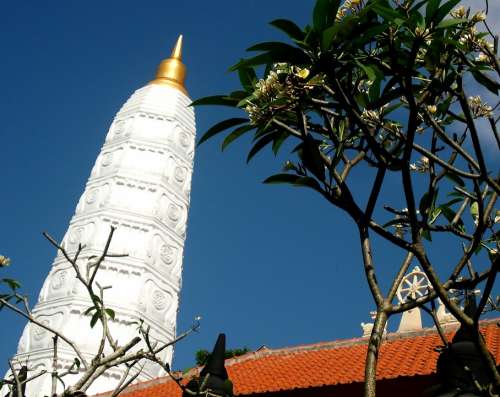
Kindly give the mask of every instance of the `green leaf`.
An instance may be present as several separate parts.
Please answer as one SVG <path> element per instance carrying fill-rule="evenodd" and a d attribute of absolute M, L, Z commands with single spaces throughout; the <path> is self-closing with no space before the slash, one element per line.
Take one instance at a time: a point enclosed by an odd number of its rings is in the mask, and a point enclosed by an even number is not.
<path fill-rule="evenodd" d="M 423 238 L 429 241 L 432 241 L 431 234 L 429 231 L 430 230 L 422 230 L 421 235 Z"/>
<path fill-rule="evenodd" d="M 289 20 L 285 19 L 277 19 L 270 22 L 270 26 L 271 25 L 284 32 L 293 39 L 301 41 L 305 38 L 305 33 L 293 22 Z"/>
<path fill-rule="evenodd" d="M 273 142 L 272 149 L 274 154 L 277 155 L 277 152 L 278 154 L 280 148 L 285 141 L 290 135 L 285 131 L 281 131 L 278 135 Z"/>
<path fill-rule="evenodd" d="M 240 124 L 248 122 L 248 118 L 231 118 L 222 121 L 216 124 L 209 129 L 200 139 L 197 145 L 201 144 L 210 138 L 223 131 L 230 128 Z"/>
<path fill-rule="evenodd" d="M 453 182 L 457 185 L 464 187 L 465 185 L 465 183 L 462 178 L 461 178 L 457 175 L 450 172 L 446 172 L 445 175 L 445 177 Z"/>
<path fill-rule="evenodd" d="M 356 64 L 363 70 L 370 81 L 374 81 L 376 79 L 377 75 L 377 73 L 372 65 L 364 65 L 360 62 L 357 60 L 355 60 Z"/>
<path fill-rule="evenodd" d="M 396 19 L 400 19 L 402 15 L 396 11 L 389 7 L 384 6 L 380 3 L 374 3 L 373 2 L 372 7 L 377 13 L 379 15 L 386 20 L 394 22 Z"/>
<path fill-rule="evenodd" d="M 441 6 L 436 14 L 433 19 L 433 24 L 440 23 L 449 13 L 461 0 L 450 0 L 442 6 Z"/>
<path fill-rule="evenodd" d="M 486 88 L 490 91 L 496 95 L 498 95 L 498 89 L 500 88 L 500 84 L 496 82 L 484 74 L 476 70 L 471 70 L 471 72 L 475 80 Z"/>
<path fill-rule="evenodd" d="M 222 95 L 214 95 L 216 96 L 211 96 L 200 98 L 192 102 L 189 106 L 213 105 L 235 107 L 239 101 L 239 100 L 235 98 L 231 98 L 230 96 Z"/>
<path fill-rule="evenodd" d="M 426 15 L 425 17 L 426 25 L 429 25 L 430 20 L 431 21 L 439 7 L 440 3 L 441 0 L 430 0 L 427 2 L 426 11 Z"/>
<path fill-rule="evenodd" d="M 2 281 L 3 282 L 9 286 L 9 288 L 13 289 L 13 290 L 17 289 L 21 287 L 21 284 L 16 280 L 8 278 L 3 278 Z"/>
<path fill-rule="evenodd" d="M 263 183 L 268 184 L 291 184 L 298 187 L 308 187 L 313 189 L 321 193 L 323 192 L 319 184 L 314 178 L 306 177 L 302 177 L 297 175 L 287 174 L 277 174 L 270 177 L 263 181 Z"/>
<path fill-rule="evenodd" d="M 301 49 L 292 45 L 280 42 L 263 42 L 248 48 L 247 51 L 267 51 L 266 53 L 258 55 L 257 54 L 258 63 L 256 64 L 261 64 L 285 62 L 293 64 L 302 64 L 311 62 L 309 56 Z M 254 66 L 255 64 L 251 57 L 251 59 L 240 61 L 240 66 L 237 68 L 243 67 Z M 261 55 L 264 55 L 263 59 L 259 58 Z"/>
<path fill-rule="evenodd" d="M 439 29 L 443 29 L 458 25 L 463 23 L 468 22 L 468 20 L 464 18 L 451 18 L 440 22 L 437 26 L 436 28 Z"/>
<path fill-rule="evenodd" d="M 470 212 L 473 218 L 477 218 L 479 215 L 479 211 L 478 202 L 474 201 L 470 206 Z"/>
<path fill-rule="evenodd" d="M 429 218 L 428 223 L 432 225 L 437 219 L 442 212 L 442 208 L 438 207 L 436 209 L 435 207 L 431 214 Z"/>
<path fill-rule="evenodd" d="M 273 51 L 277 52 L 282 51 L 295 50 L 298 48 L 297 47 L 281 42 L 262 42 L 247 48 L 246 51 Z"/>
<path fill-rule="evenodd" d="M 412 6 L 411 11 L 416 11 L 429 1 L 430 0 L 422 0 L 416 4 Z"/>
<path fill-rule="evenodd" d="M 238 73 L 241 85 L 248 92 L 252 92 L 254 88 L 254 83 L 257 79 L 257 77 L 254 69 L 250 67 L 246 67 L 248 68 L 244 68 L 238 69 Z"/>
<path fill-rule="evenodd" d="M 91 328 L 93 328 L 99 319 L 100 317 L 100 313 L 97 311 L 92 317 L 90 323 Z"/>
<path fill-rule="evenodd" d="M 388 29 L 388 24 L 386 23 L 382 23 L 384 24 L 377 24 L 374 26 L 365 30 L 366 29 L 363 29 L 362 34 L 358 37 L 353 38 L 353 43 L 354 43 L 358 46 L 369 42 L 373 42 L 377 40 L 377 36 Z"/>
<path fill-rule="evenodd" d="M 294 185 L 297 186 L 309 187 L 323 194 L 323 190 L 322 190 L 318 181 L 313 178 L 309 177 L 300 177 L 295 183 Z"/>
<path fill-rule="evenodd" d="M 229 68 L 229 71 L 235 71 L 242 67 L 248 68 L 247 67 L 263 65 L 271 64 L 274 62 L 273 61 L 269 53 L 263 53 L 250 58 L 245 59 L 241 60 L 236 64 Z"/>
<path fill-rule="evenodd" d="M 324 30 L 322 34 L 322 38 L 321 45 L 322 49 L 327 49 L 330 47 L 333 40 L 337 34 L 339 30 L 341 25 L 340 23 L 337 23 L 332 26 Z"/>
<path fill-rule="evenodd" d="M 100 297 L 94 294 L 93 293 L 91 297 L 93 301 L 100 303 L 102 303 Z"/>
<path fill-rule="evenodd" d="M 89 315 L 92 311 L 96 310 L 96 307 L 94 306 L 92 306 L 88 308 L 83 314 L 85 315 Z"/>
<path fill-rule="evenodd" d="M 313 10 L 313 23 L 314 29 L 318 32 L 322 31 L 334 21 L 340 4 L 340 0 L 317 0 L 315 6 Z"/>
<path fill-rule="evenodd" d="M 307 135 L 303 143 L 302 150 L 302 160 L 305 167 L 311 172 L 322 182 L 325 178 L 325 169 L 321 154 L 319 149 L 318 144 L 311 135 Z"/>
<path fill-rule="evenodd" d="M 221 147 L 222 151 L 224 151 L 228 145 L 238 138 L 243 135 L 247 132 L 252 130 L 256 127 L 255 126 L 248 124 L 239 127 L 233 131 L 228 135 L 226 137 L 223 142 Z"/>
<path fill-rule="evenodd" d="M 400 218 L 396 218 L 389 221 L 382 226 L 384 228 L 386 228 L 390 226 L 399 225 L 404 225 L 404 226 L 408 225 L 408 220 L 402 217 Z"/>
<path fill-rule="evenodd" d="M 250 151 L 247 157 L 247 163 L 249 163 L 252 158 L 266 146 L 272 142 L 275 137 L 275 132 L 266 135 L 256 142 L 255 144 Z"/>
<path fill-rule="evenodd" d="M 441 209 L 442 213 L 447 220 L 448 222 L 452 222 L 456 214 L 456 212 L 447 206 L 443 205 L 439 207 Z M 460 219 L 458 222 L 458 223 L 462 223 Z"/>
<path fill-rule="evenodd" d="M 419 204 L 419 210 L 421 215 L 422 215 L 426 214 L 430 206 L 431 206 L 432 200 L 428 192 L 425 192 L 422 197 Z"/>
<path fill-rule="evenodd" d="M 290 174 L 284 173 L 279 173 L 281 174 L 276 174 L 269 177 L 262 182 L 265 184 L 295 184 L 295 183 L 300 177 L 297 175 Z"/>
<path fill-rule="evenodd" d="M 115 319 L 115 311 L 109 308 L 106 308 L 105 311 L 108 316 L 113 320 Z"/>

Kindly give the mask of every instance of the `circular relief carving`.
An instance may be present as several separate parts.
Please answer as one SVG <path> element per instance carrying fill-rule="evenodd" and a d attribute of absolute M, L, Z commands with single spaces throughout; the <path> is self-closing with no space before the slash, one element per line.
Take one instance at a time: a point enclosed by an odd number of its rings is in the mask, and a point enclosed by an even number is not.
<path fill-rule="evenodd" d="M 180 132 L 179 137 L 179 141 L 180 145 L 186 148 L 187 147 L 190 145 L 190 141 L 189 136 L 188 134 L 184 132 Z"/>
<path fill-rule="evenodd" d="M 118 121 L 115 126 L 115 131 L 114 131 L 116 135 L 119 135 L 123 133 L 125 128 L 125 123 L 122 119 L 121 121 Z"/>
<path fill-rule="evenodd" d="M 181 183 L 185 181 L 187 173 L 187 172 L 186 168 L 182 167 L 176 167 L 174 171 L 174 177 L 176 180 L 176 181 Z"/>
<path fill-rule="evenodd" d="M 86 197 L 86 202 L 87 204 L 91 204 L 95 202 L 97 198 L 98 193 L 99 189 L 95 188 L 89 191 Z"/>
<path fill-rule="evenodd" d="M 152 295 L 152 303 L 155 309 L 159 311 L 163 310 L 166 308 L 167 304 L 167 299 L 166 294 L 159 290 L 155 290 Z"/>
<path fill-rule="evenodd" d="M 168 218 L 173 221 L 175 222 L 179 221 L 181 214 L 180 208 L 177 206 L 173 204 L 169 204 L 168 209 Z"/>
<path fill-rule="evenodd" d="M 79 227 L 74 229 L 70 232 L 69 238 L 69 242 L 72 244 L 76 244 L 80 242 L 81 241 L 84 229 L 83 227 Z"/>
<path fill-rule="evenodd" d="M 172 264 L 174 260 L 175 251 L 174 251 L 173 247 L 170 246 L 166 244 L 162 244 L 160 248 L 160 256 L 163 262 L 164 262 L 168 265 Z"/>
<path fill-rule="evenodd" d="M 103 154 L 102 165 L 102 167 L 106 167 L 110 165 L 112 163 L 113 157 L 113 153 L 109 152 Z"/>
<path fill-rule="evenodd" d="M 55 274 L 52 280 L 52 284 L 51 286 L 53 290 L 58 290 L 65 284 L 67 276 L 67 274 L 66 270 L 62 270 Z"/>
<path fill-rule="evenodd" d="M 38 341 L 44 338 L 47 333 L 47 332 L 44 328 L 35 325 L 33 331 L 33 335 L 34 339 Z M 40 322 L 44 325 L 49 326 L 49 321 L 47 320 L 43 320 Z"/>

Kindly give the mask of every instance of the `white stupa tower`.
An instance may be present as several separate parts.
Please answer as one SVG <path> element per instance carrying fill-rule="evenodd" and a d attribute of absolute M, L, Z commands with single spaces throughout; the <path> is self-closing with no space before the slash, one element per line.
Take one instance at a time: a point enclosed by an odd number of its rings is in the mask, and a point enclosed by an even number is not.
<path fill-rule="evenodd" d="M 194 113 L 184 87 L 185 67 L 181 62 L 182 40 L 180 35 L 170 58 L 161 61 L 155 80 L 135 91 L 115 116 L 62 242 L 69 254 L 74 256 L 79 243 L 86 246 L 80 255 L 82 266 L 92 256 L 102 253 L 111 226 L 117 227 L 109 251 L 114 254 L 127 253 L 127 257 L 110 258 L 104 261 L 96 279 L 101 286 L 113 285 L 105 291 L 105 302 L 116 314 L 116 319 L 109 324 L 115 339 L 124 344 L 137 334 L 137 322 L 141 319 L 151 327 L 151 336 L 162 341 L 172 340 L 176 334 L 176 320 L 181 282 L 182 263 L 193 165 L 195 134 Z M 90 328 L 90 317 L 83 314 L 91 305 L 88 295 L 63 256 L 58 253 L 43 286 L 33 312 L 39 320 L 57 329 L 74 341 L 90 361 L 97 351 L 101 333 L 100 325 Z M 53 341 L 51 332 L 29 323 L 23 332 L 14 363 L 29 363 L 31 375 L 45 368 L 49 373 L 29 383 L 27 396 L 32 397 L 50 395 Z M 107 371 L 86 393 L 90 394 L 110 390 L 118 381 L 125 368 L 116 368 Z M 58 355 L 60 368 L 69 368 L 75 358 L 75 353 L 60 341 Z M 149 363 L 137 379 L 147 380 L 162 375 L 159 367 Z M 165 362 L 171 362 L 172 349 L 164 351 Z"/>

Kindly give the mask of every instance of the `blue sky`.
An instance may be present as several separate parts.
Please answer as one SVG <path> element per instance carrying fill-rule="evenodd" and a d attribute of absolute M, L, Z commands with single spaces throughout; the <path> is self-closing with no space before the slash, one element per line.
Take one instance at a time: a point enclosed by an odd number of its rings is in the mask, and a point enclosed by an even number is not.
<path fill-rule="evenodd" d="M 2 191 L 0 202 L 0 254 L 11 256 L 13 264 L 2 276 L 20 279 L 33 304 L 55 254 L 41 234 L 45 229 L 58 239 L 62 238 L 114 115 L 132 92 L 152 79 L 159 61 L 168 55 L 179 32 L 184 34 L 184 61 L 188 68 L 187 87 L 192 98 L 226 92 L 237 87 L 236 77 L 226 70 L 244 54 L 245 48 L 256 42 L 283 38 L 266 23 L 276 18 L 287 17 L 302 25 L 309 21 L 313 1 L 275 0 L 167 2 L 163 1 L 89 1 L 41 2 L 33 1 L 3 2 L 0 6 L 0 44 L 3 54 L 0 70 L 3 92 L 1 97 Z M 247 166 L 243 160 L 249 143 L 243 140 L 222 155 L 217 140 L 203 144 L 196 152 L 178 327 L 179 331 L 189 326 L 196 315 L 203 316 L 201 332 L 176 346 L 174 368 L 185 368 L 193 364 L 195 350 L 212 347 L 218 332 L 227 332 L 229 347 L 277 347 L 361 336 L 360 322 L 368 322 L 373 305 L 363 275 L 356 230 L 346 216 L 307 190 L 261 185 L 261 181 L 279 169 L 285 157 L 276 159 L 269 153 L 262 153 L 256 161 Z M 15 351 L 24 322 L 2 311 L 0 369 Z M 228 116 L 224 108 L 198 108 L 196 115 L 198 134 L 203 133 L 214 122 Z M 395 269 L 397 254 L 381 242 L 376 248 L 383 283 Z M 362 192 L 369 175 L 358 174 L 354 187 Z M 399 181 L 390 179 L 385 193 L 390 196 L 398 190 Z M 445 247 L 435 258 L 446 260 Z"/>

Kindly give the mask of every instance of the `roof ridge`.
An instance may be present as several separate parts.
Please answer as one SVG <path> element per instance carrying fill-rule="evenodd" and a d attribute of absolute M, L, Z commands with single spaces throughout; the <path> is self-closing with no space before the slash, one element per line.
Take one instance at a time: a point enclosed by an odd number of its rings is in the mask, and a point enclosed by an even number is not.
<path fill-rule="evenodd" d="M 347 347 L 362 344 L 367 344 L 369 341 L 369 337 L 357 337 L 359 338 L 339 339 L 332 341 L 326 341 L 292 346 L 288 346 L 277 348 L 269 348 L 265 346 L 255 351 L 249 352 L 243 355 L 231 358 L 225 361 L 226 365 L 230 366 L 239 363 L 272 355 L 283 355 L 303 352 L 308 351 L 316 351 L 326 349 Z M 387 333 L 383 338 L 383 342 L 419 337 L 423 337 L 433 335 L 438 333 L 436 327 L 428 327 L 417 331 L 401 333 L 402 332 L 395 332 Z M 459 322 L 447 324 L 443 327 L 446 333 L 452 332 L 460 326 Z M 500 318 L 494 318 L 490 319 L 485 319 L 480 321 L 480 325 L 486 326 L 492 323 L 498 322 Z"/>

